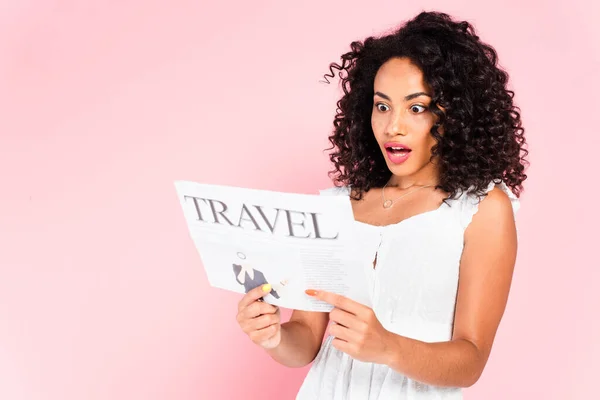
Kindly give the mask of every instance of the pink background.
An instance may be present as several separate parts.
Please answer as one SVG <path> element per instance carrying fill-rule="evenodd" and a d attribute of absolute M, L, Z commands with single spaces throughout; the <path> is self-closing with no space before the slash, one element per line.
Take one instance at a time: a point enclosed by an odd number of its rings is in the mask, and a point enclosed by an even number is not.
<path fill-rule="evenodd" d="M 25 0 L 0 2 L 0 320 L 0 398 L 8 400 L 233 399 L 292 399 L 307 369 L 289 370 L 272 362 L 243 335 L 234 321 L 238 296 L 209 287 L 183 220 L 172 182 L 176 179 L 309 193 L 330 185 L 326 173 L 330 166 L 324 152 L 338 93 L 336 86 L 318 83 L 331 61 L 337 61 L 352 40 L 387 29 L 416 14 L 424 3 L 408 1 L 240 1 L 232 2 L 164 1 L 106 1 L 90 2 Z M 598 104 L 600 57 L 599 2 L 495 1 L 438 1 L 425 3 L 426 9 L 438 8 L 474 22 L 482 37 L 493 44 L 510 73 L 527 131 L 532 163 L 518 219 L 521 242 L 513 289 L 489 364 L 479 384 L 465 391 L 467 399 L 585 399 L 597 395 L 597 361 L 600 357 L 598 230 Z"/>

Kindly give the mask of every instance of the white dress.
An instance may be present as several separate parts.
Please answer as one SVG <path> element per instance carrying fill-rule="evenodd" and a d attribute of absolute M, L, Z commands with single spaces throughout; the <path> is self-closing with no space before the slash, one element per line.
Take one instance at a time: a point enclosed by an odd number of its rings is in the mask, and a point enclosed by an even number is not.
<path fill-rule="evenodd" d="M 394 333 L 425 342 L 438 342 L 451 340 L 459 274 L 459 266 L 463 248 L 464 232 L 478 208 L 479 200 L 475 194 L 464 192 L 456 199 L 448 201 L 435 210 L 415 215 L 396 224 L 376 226 L 356 221 L 356 228 L 365 235 L 359 240 L 374 312 L 385 329 Z M 419 400 L 430 399 L 457 400 L 462 399 L 462 389 L 431 386 L 408 378 L 383 365 L 358 361 L 331 346 L 332 336 L 329 335 L 325 340 L 297 395 L 296 400 L 359 400 L 388 399 Z M 503 182 L 490 182 L 487 192 L 498 186 L 510 197 L 515 214 L 519 207 L 519 200 Z M 321 191 L 321 195 L 348 195 L 349 188 L 333 188 Z M 373 269 L 375 255 L 377 262 Z"/>

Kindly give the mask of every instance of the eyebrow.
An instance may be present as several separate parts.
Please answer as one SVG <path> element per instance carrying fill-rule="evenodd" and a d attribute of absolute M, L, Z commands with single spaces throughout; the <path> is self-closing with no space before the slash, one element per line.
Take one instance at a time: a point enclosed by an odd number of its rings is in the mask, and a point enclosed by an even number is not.
<path fill-rule="evenodd" d="M 424 92 L 418 92 L 405 96 L 404 101 L 409 101 L 418 97 L 423 96 L 431 97 L 430 95 Z M 389 101 L 391 101 L 390 97 L 380 92 L 375 92 L 374 94 L 383 98 Z"/>

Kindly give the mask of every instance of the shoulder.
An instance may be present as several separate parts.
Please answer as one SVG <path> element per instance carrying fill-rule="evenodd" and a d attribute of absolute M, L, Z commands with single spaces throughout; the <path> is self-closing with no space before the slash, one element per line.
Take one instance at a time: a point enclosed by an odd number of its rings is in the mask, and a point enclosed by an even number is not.
<path fill-rule="evenodd" d="M 501 219 L 508 219 L 515 220 L 517 211 L 520 209 L 520 201 L 503 181 L 497 182 L 492 181 L 481 195 L 472 191 L 466 192 L 460 196 L 459 201 L 462 226 L 466 229 L 474 219 L 483 220 L 487 223 L 492 223 Z"/>
<path fill-rule="evenodd" d="M 485 191 L 486 195 L 481 201 L 479 206 L 480 210 L 479 211 L 484 214 L 501 214 L 507 216 L 515 217 L 520 207 L 520 202 L 519 200 L 505 183 L 501 181 L 500 183 L 492 182 L 490 183 Z"/>
<path fill-rule="evenodd" d="M 515 217 L 515 212 L 513 209 L 513 203 L 507 193 L 497 187 L 489 191 L 485 197 L 480 202 L 477 213 L 475 214 L 474 218 L 498 221 L 499 220 L 508 219 L 513 220 Z"/>
<path fill-rule="evenodd" d="M 480 234 L 487 235 L 495 231 L 499 233 L 509 234 L 516 231 L 516 214 L 520 207 L 519 200 L 503 182 L 499 184 L 491 184 L 485 192 L 485 196 L 477 199 L 468 212 L 471 220 L 466 233 L 467 237 Z"/>

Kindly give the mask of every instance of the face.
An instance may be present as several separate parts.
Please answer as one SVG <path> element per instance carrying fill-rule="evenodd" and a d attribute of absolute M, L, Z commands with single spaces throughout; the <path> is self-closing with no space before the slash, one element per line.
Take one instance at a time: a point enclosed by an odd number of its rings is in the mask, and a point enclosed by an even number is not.
<path fill-rule="evenodd" d="M 388 167 L 393 175 L 392 180 L 418 181 L 422 180 L 428 183 L 435 183 L 437 176 L 436 166 L 430 162 L 431 154 L 431 149 L 436 143 L 435 139 L 431 136 L 430 131 L 437 118 L 428 109 L 431 99 L 431 90 L 427 87 L 420 69 L 405 58 L 394 58 L 383 64 L 375 77 L 373 106 L 371 122 L 373 132 L 386 161 Z"/>

